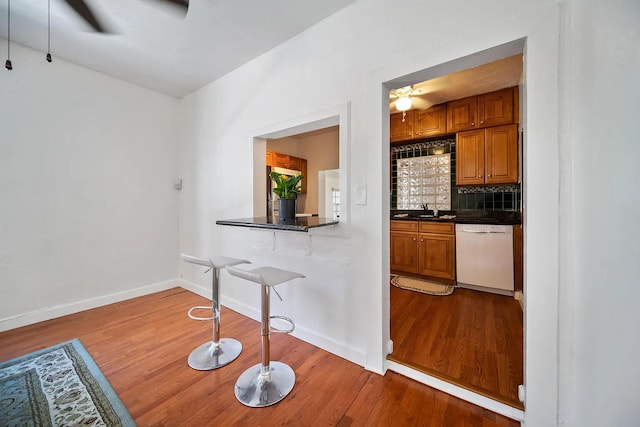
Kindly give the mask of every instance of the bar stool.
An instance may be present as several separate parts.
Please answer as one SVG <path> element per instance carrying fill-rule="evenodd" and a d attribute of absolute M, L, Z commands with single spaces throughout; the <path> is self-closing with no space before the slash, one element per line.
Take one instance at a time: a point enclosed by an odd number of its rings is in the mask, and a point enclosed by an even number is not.
<path fill-rule="evenodd" d="M 270 361 L 270 333 L 291 333 L 295 328 L 294 322 L 289 318 L 282 316 L 271 316 L 269 303 L 270 295 L 270 289 L 276 285 L 298 278 L 305 278 L 302 274 L 270 267 L 262 267 L 247 271 L 230 266 L 226 266 L 227 270 L 230 274 L 261 285 L 261 328 L 262 350 L 262 362 L 246 370 L 238 379 L 235 385 L 235 394 L 237 399 L 246 406 L 255 407 L 264 407 L 277 403 L 290 393 L 295 384 L 295 374 L 292 368 L 282 362 Z M 282 330 L 270 326 L 270 320 L 275 318 L 285 321 L 291 325 L 290 329 Z M 278 297 L 282 299 L 276 290 Z"/>
<path fill-rule="evenodd" d="M 191 319 L 198 320 L 213 320 L 213 328 L 212 340 L 201 345 L 192 351 L 188 358 L 188 363 L 191 368 L 198 370 L 212 370 L 223 366 L 231 362 L 237 358 L 242 350 L 242 344 L 237 340 L 230 338 L 226 338 L 220 339 L 220 315 L 219 292 L 219 270 L 228 266 L 251 262 L 245 260 L 221 256 L 217 256 L 210 259 L 196 257 L 184 254 L 181 254 L 182 259 L 187 262 L 204 266 L 210 268 L 205 273 L 212 269 L 212 306 L 194 306 L 189 310 L 188 315 Z M 212 309 L 212 317 L 199 317 L 192 314 L 193 311 L 199 309 Z"/>

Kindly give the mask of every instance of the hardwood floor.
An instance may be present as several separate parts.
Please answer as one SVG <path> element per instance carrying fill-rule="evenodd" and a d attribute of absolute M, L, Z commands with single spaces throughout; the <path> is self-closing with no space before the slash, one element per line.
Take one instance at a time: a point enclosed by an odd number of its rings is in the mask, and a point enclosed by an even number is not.
<path fill-rule="evenodd" d="M 186 360 L 192 349 L 211 338 L 211 323 L 191 321 L 185 313 L 190 306 L 211 304 L 206 299 L 179 288 L 169 290 L 0 333 L 0 360 L 5 360 L 78 337 L 107 378 L 139 426 L 166 426 L 245 425 L 266 426 L 279 425 L 302 426 L 440 426 L 517 427 L 519 423 L 443 393 L 392 372 L 381 376 L 293 337 L 281 334 L 272 334 L 271 356 L 290 365 L 296 373 L 296 384 L 290 395 L 274 406 L 259 409 L 245 407 L 235 399 L 234 382 L 245 369 L 260 362 L 260 339 L 258 322 L 222 307 L 222 337 L 235 337 L 244 344 L 240 357 L 225 367 L 212 371 L 196 371 L 188 367 Z"/>
<path fill-rule="evenodd" d="M 523 314 L 518 302 L 511 297 L 460 288 L 456 288 L 451 296 L 434 296 L 406 290 L 391 285 L 391 338 L 394 344 L 394 351 L 388 358 L 518 408 L 524 407 L 517 397 L 517 386 L 523 382 Z"/>

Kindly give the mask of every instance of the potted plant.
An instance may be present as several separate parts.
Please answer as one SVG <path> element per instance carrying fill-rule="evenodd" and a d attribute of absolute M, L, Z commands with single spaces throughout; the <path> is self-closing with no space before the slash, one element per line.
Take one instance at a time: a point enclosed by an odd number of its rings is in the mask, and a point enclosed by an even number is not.
<path fill-rule="evenodd" d="M 301 174 L 294 176 L 283 175 L 276 172 L 270 172 L 270 178 L 275 182 L 274 192 L 279 198 L 278 202 L 279 216 L 279 222 L 295 222 L 295 205 L 297 196 L 302 187 L 298 185 L 303 177 L 303 175 Z"/>

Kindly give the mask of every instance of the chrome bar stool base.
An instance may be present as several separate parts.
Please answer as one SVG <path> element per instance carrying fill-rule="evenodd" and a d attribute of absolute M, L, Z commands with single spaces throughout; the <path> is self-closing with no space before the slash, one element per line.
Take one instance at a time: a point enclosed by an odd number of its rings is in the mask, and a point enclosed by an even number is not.
<path fill-rule="evenodd" d="M 188 358 L 188 365 L 195 370 L 211 370 L 219 368 L 228 364 L 237 358 L 240 354 L 242 350 L 242 345 L 238 340 L 231 338 L 221 338 L 217 346 L 211 341 L 204 343 L 192 351 Z"/>
<path fill-rule="evenodd" d="M 212 321 L 212 340 L 200 345 L 191 352 L 188 358 L 188 364 L 192 369 L 199 370 L 213 370 L 229 364 L 239 356 L 242 350 L 242 345 L 238 340 L 231 338 L 220 338 L 219 271 L 225 267 L 239 264 L 250 263 L 246 260 L 221 256 L 217 256 L 210 259 L 181 254 L 182 259 L 187 262 L 204 266 L 212 270 L 212 303 L 211 307 L 205 306 L 196 306 L 191 308 L 188 313 L 190 319 L 204 321 Z M 193 312 L 201 309 L 212 310 L 211 317 L 202 317 L 196 316 Z"/>
<path fill-rule="evenodd" d="M 253 366 L 244 372 L 238 379 L 235 385 L 235 397 L 243 404 L 250 407 L 264 407 L 272 405 L 284 399 L 291 391 L 295 384 L 295 374 L 292 368 L 281 362 L 271 360 L 269 369 L 263 372 L 263 364 L 258 364 Z"/>
<path fill-rule="evenodd" d="M 270 267 L 261 267 L 249 271 L 227 266 L 227 270 L 231 275 L 260 284 L 261 288 L 261 320 L 262 362 L 246 370 L 238 379 L 235 386 L 235 396 L 243 404 L 250 407 L 265 407 L 277 403 L 286 397 L 294 388 L 296 376 L 292 368 L 284 363 L 270 360 L 270 333 L 291 333 L 295 328 L 295 324 L 290 318 L 283 316 L 270 316 L 270 289 L 276 285 L 298 278 L 305 278 L 302 274 Z M 271 319 L 278 319 L 289 324 L 289 329 L 278 329 L 270 325 Z"/>

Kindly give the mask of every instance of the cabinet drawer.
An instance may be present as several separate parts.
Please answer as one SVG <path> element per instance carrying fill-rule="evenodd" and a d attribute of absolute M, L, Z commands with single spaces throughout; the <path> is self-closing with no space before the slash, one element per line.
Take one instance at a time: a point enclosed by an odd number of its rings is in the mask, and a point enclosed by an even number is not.
<path fill-rule="evenodd" d="M 391 221 L 390 224 L 390 230 L 395 231 L 417 232 L 418 230 L 418 222 L 416 221 Z"/>
<path fill-rule="evenodd" d="M 419 229 L 420 233 L 426 233 L 447 234 L 454 234 L 455 230 L 455 223 L 422 222 L 421 221 Z"/>

